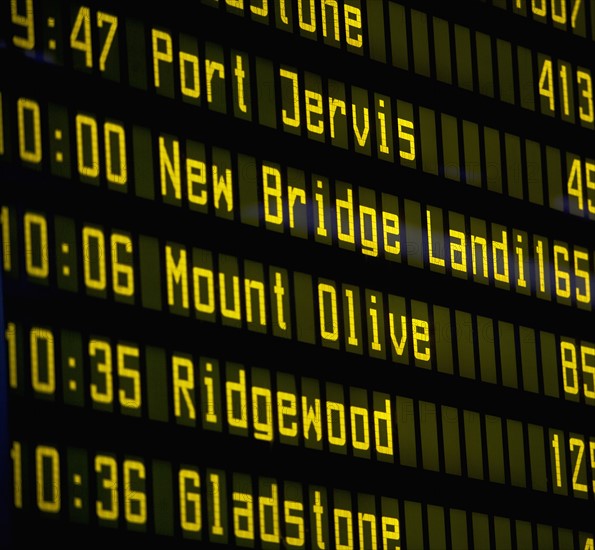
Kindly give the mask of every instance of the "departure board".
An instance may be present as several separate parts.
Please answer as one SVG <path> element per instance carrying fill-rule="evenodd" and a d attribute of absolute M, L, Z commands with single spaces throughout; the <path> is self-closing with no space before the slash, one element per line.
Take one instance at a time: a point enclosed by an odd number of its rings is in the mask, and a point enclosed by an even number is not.
<path fill-rule="evenodd" d="M 156 543 L 165 548 L 595 550 L 595 74 L 595 0 L 179 0 L 149 2 L 104 0 L 0 0 L 0 257 L 1 547 L 22 548 L 41 540 L 63 548 Z"/>

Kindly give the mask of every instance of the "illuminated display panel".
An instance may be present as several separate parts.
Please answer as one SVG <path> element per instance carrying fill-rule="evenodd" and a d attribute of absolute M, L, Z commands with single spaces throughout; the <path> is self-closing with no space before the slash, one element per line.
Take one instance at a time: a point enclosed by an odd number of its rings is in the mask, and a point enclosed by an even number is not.
<path fill-rule="evenodd" d="M 14 548 L 41 535 L 51 540 L 146 543 L 153 540 L 175 547 L 332 548 L 547 548 L 595 550 L 595 323 L 593 318 L 595 181 L 592 67 L 595 3 L 585 0 L 466 0 L 455 10 L 446 3 L 381 0 L 201 0 L 158 4 L 2 0 L 0 7 L 0 83 L 0 224 L 2 264 L 3 527 Z"/>

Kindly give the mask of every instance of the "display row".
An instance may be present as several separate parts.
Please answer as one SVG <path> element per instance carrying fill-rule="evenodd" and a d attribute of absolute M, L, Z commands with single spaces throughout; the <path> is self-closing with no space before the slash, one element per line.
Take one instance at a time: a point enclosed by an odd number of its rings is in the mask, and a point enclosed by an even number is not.
<path fill-rule="evenodd" d="M 212 543 L 246 545 L 268 543 L 275 549 L 282 542 L 289 548 L 374 548 L 422 550 L 425 546 L 449 548 L 508 548 L 553 547 L 556 542 L 564 549 L 593 550 L 593 534 L 570 528 L 559 527 L 491 514 L 400 499 L 397 495 L 381 496 L 310 484 L 304 480 L 284 480 L 236 471 L 225 471 L 210 463 L 190 464 L 160 460 L 106 450 L 90 450 L 73 447 L 57 447 L 50 442 L 41 444 L 16 439 L 12 441 L 13 496 L 17 520 L 36 515 L 106 527 L 125 529 L 148 534 L 159 534 Z"/>
<path fill-rule="evenodd" d="M 277 21 L 285 21 L 284 32 L 291 29 L 292 10 L 297 17 L 300 37 L 316 41 L 322 29 L 322 43 L 361 56 L 367 51 L 366 57 L 446 83 L 533 111 L 537 111 L 590 129 L 594 128 L 593 86 L 590 70 L 565 60 L 551 58 L 551 52 L 539 52 L 532 43 L 514 44 L 497 36 L 428 14 L 391 1 L 365 3 L 367 26 L 364 20 L 360 0 L 351 0 L 344 3 L 297 0 L 297 11 L 291 2 L 282 2 Z M 117 33 L 123 33 L 122 17 L 85 6 L 73 7 L 66 21 L 56 21 L 66 16 L 58 6 L 37 7 L 32 0 L 26 0 L 21 7 L 16 0 L 11 2 L 11 44 L 25 51 L 38 50 L 41 41 L 48 61 L 63 62 L 60 52 L 69 46 L 73 65 L 88 70 L 97 70 L 109 79 L 121 80 L 121 66 L 137 67 L 151 64 L 149 59 L 131 58 L 132 54 L 145 55 L 137 45 L 125 52 L 121 51 Z M 199 57 L 196 51 L 184 51 L 180 48 L 180 92 L 191 98 L 199 97 Z M 152 61 L 155 67 L 155 87 L 160 88 L 160 77 L 157 73 L 158 63 L 173 63 L 172 37 L 170 33 L 152 29 Z M 228 13 L 238 15 L 250 10 L 256 22 L 269 23 L 267 4 L 244 6 L 243 0 L 207 1 L 203 4 L 225 9 Z M 572 28 L 584 27 L 585 15 L 581 0 L 575 0 L 571 15 Z M 567 21 L 566 0 L 556 0 L 551 6 L 558 22 Z M 223 65 L 206 59 L 207 93 L 214 70 L 222 77 Z M 531 7 L 544 17 L 547 10 L 547 0 L 540 0 L 542 7 L 533 2 Z M 235 76 L 245 72 L 241 64 L 235 67 Z M 200 10 L 186 16 L 204 17 Z M 45 44 L 44 34 L 54 37 Z M 260 30 L 256 25 L 252 30 L 256 34 Z M 497 59 L 492 64 L 492 51 Z"/>
<path fill-rule="evenodd" d="M 53 174 L 97 184 L 103 182 L 118 190 L 128 190 L 133 181 L 139 196 L 159 195 L 160 186 L 153 172 L 154 160 L 159 160 L 160 179 L 183 178 L 189 190 L 185 194 L 200 195 L 189 199 L 196 205 L 204 204 L 204 193 L 192 188 L 205 184 L 210 171 L 205 169 L 204 129 L 198 128 L 193 136 L 146 120 L 119 120 L 116 116 L 104 115 L 42 101 L 34 97 L 15 97 L 10 92 L 0 91 L 0 159 L 34 169 L 49 168 Z M 396 106 L 412 120 L 418 117 L 419 123 L 409 132 L 407 124 L 401 124 L 399 131 L 401 142 L 408 143 L 405 154 L 418 160 L 408 160 L 405 165 L 419 169 L 423 173 L 465 183 L 472 189 L 482 189 L 535 205 L 543 206 L 581 218 L 595 219 L 595 162 L 591 159 L 511 134 L 422 108 L 418 110 L 411 104 L 399 101 Z M 392 117 L 389 98 L 375 94 L 380 122 Z M 198 144 L 186 152 L 191 159 L 185 163 L 174 163 L 182 144 Z M 273 164 L 281 161 L 266 145 L 259 154 Z M 405 175 L 400 173 L 396 177 L 401 183 L 403 196 L 411 195 L 411 185 L 404 182 Z M 388 188 L 387 174 L 373 177 L 381 188 Z M 392 140 L 392 128 L 385 127 L 381 132 L 385 140 Z M 334 136 L 347 147 L 347 137 L 343 132 Z M 251 148 L 247 143 L 238 153 L 246 157 Z M 327 167 L 326 177 L 332 177 L 331 168 Z M 367 132 L 368 145 L 372 136 Z M 364 167 L 362 173 L 370 171 Z"/>

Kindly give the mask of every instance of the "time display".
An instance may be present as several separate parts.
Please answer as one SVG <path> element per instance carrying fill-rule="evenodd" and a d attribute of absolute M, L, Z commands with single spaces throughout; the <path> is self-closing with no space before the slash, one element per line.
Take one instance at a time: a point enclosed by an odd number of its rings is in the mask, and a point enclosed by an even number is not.
<path fill-rule="evenodd" d="M 541 548 L 595 550 L 595 345 L 593 312 L 595 276 L 595 162 L 591 148 L 594 116 L 592 70 L 595 4 L 591 1 L 463 0 L 459 10 L 425 0 L 176 0 L 173 5 L 85 1 L 0 0 L 0 69 L 11 77 L 0 82 L 1 393 L 6 396 L 0 436 L 3 491 L 0 503 L 9 547 L 21 547 L 41 532 L 46 539 L 195 547 L 383 549 Z"/>

